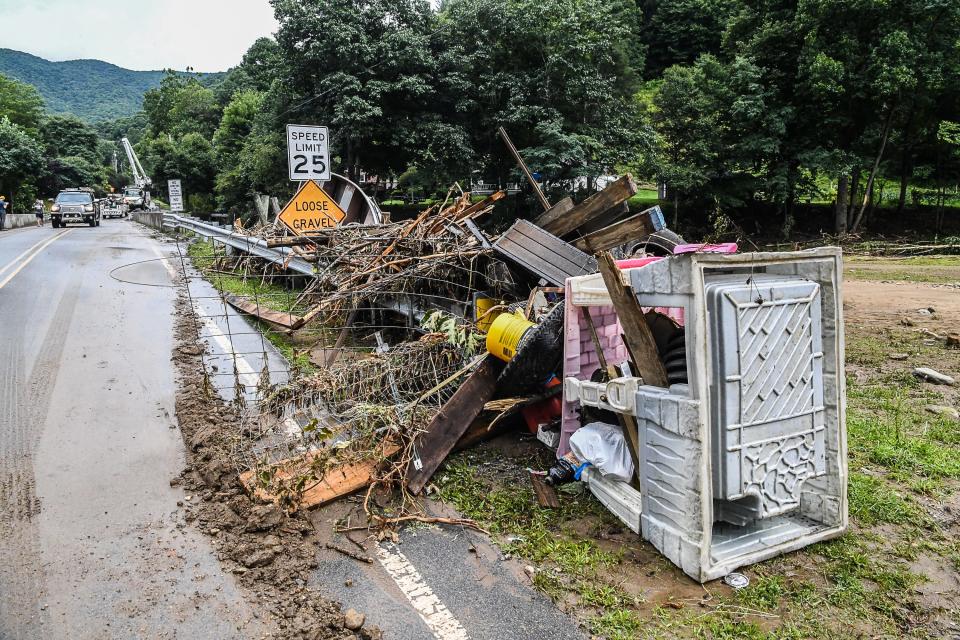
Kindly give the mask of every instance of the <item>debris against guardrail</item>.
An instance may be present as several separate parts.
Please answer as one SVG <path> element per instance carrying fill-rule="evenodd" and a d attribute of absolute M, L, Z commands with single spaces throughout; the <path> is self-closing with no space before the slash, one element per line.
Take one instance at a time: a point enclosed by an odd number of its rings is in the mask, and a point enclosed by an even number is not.
<path fill-rule="evenodd" d="M 270 386 L 268 370 L 259 375 L 257 400 L 246 407 L 231 454 L 248 492 L 290 510 L 314 507 L 365 488 L 364 508 L 372 523 L 386 525 L 412 520 L 452 522 L 424 515 L 417 498 L 452 451 L 496 434 L 507 424 L 525 428 L 558 453 L 558 468 L 530 475 L 540 504 L 555 506 L 559 500 L 550 485 L 575 478 L 585 482 L 609 509 L 695 578 L 703 580 L 764 557 L 838 534 L 846 527 L 841 403 L 842 342 L 835 316 L 822 326 L 800 320 L 762 327 L 771 340 L 786 341 L 775 359 L 783 389 L 751 389 L 757 412 L 790 422 L 795 399 L 786 408 L 770 397 L 803 387 L 816 406 L 801 407 L 813 422 L 779 439 L 781 461 L 798 451 L 821 456 L 798 466 L 771 462 L 763 444 L 737 458 L 704 444 L 730 435 L 713 431 L 749 421 L 724 412 L 705 390 L 720 383 L 703 380 L 706 359 L 721 357 L 732 367 L 730 326 L 710 326 L 723 339 L 716 354 L 706 344 L 704 281 L 740 290 L 762 280 L 763 291 L 739 301 L 770 317 L 783 296 L 810 284 L 828 290 L 839 276 L 833 255 L 770 254 L 753 263 L 730 254 L 736 245 L 689 245 L 665 228 L 658 206 L 631 216 L 624 203 L 638 189 L 628 175 L 581 203 L 546 201 L 535 221 L 517 220 L 498 236 L 488 215 L 505 195 L 500 191 L 478 201 L 454 186 L 444 201 L 407 220 L 371 224 L 356 222 L 294 236 L 277 223 L 227 229 L 185 217 L 164 216 L 164 224 L 213 240 L 215 248 L 197 242 L 189 250 L 195 267 L 217 288 L 221 303 L 256 318 L 266 336 L 284 348 L 296 374 L 286 385 Z M 569 451 L 570 436 L 588 423 L 604 424 L 610 439 L 622 443 L 623 475 L 609 478 L 599 461 L 581 460 Z M 800 334 L 830 341 L 829 390 L 804 357 L 818 351 L 794 348 Z M 388 508 L 370 498 L 377 487 L 396 489 L 399 501 Z M 666 455 L 685 462 L 672 472 L 697 484 L 660 477 Z M 709 540 L 727 541 L 744 535 L 752 546 L 744 553 Z M 771 528 L 782 527 L 786 542 L 769 543 Z M 665 486 L 671 493 L 673 515 L 663 512 Z M 238 366 L 224 375 L 242 376 Z M 760 425 L 758 433 L 780 433 Z M 808 304 L 809 318 L 820 319 Z"/>

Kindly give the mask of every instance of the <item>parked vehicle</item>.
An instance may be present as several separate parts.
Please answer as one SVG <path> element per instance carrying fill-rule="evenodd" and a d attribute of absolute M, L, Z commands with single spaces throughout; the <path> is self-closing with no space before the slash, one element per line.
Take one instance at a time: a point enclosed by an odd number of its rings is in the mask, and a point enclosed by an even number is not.
<path fill-rule="evenodd" d="M 117 194 L 111 194 L 101 201 L 101 212 L 103 218 L 118 218 L 127 217 L 128 213 L 128 206 L 124 203 L 122 195 Z"/>
<path fill-rule="evenodd" d="M 88 188 L 74 188 L 61 191 L 57 196 L 50 210 L 50 217 L 54 228 L 64 227 L 70 222 L 83 222 L 92 227 L 100 226 L 101 216 L 100 202 L 95 198 L 93 190 Z"/>
<path fill-rule="evenodd" d="M 127 206 L 130 211 L 137 210 L 149 210 L 151 207 L 151 200 L 149 192 L 144 188 L 129 186 L 124 190 L 123 199 L 123 203 Z"/>

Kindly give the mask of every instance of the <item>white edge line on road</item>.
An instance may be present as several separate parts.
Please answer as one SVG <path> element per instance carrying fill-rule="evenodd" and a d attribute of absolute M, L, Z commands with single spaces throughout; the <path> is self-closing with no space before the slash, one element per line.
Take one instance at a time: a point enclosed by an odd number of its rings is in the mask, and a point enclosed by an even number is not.
<path fill-rule="evenodd" d="M 33 251 L 31 255 L 21 262 L 17 268 L 7 275 L 0 283 L 0 289 L 2 289 L 40 253 L 48 246 L 71 231 L 71 229 L 68 229 L 38 244 L 41 246 L 35 245 L 19 256 L 0 271 L 2 273 L 14 265 L 16 261 Z"/>
<path fill-rule="evenodd" d="M 211 317 L 204 312 L 198 302 L 194 301 L 194 311 L 202 324 L 212 338 L 228 357 L 232 357 L 241 383 L 246 387 L 258 387 L 260 380 L 260 374 L 254 371 L 248 360 L 244 356 L 237 354 L 231 341 Z M 175 281 L 179 274 L 173 266 L 167 256 L 163 255 L 154 245 L 153 250 L 171 277 Z M 185 285 L 189 287 L 189 282 Z"/>
<path fill-rule="evenodd" d="M 426 583 L 417 569 L 402 553 L 394 548 L 389 548 L 385 545 L 377 545 L 377 557 L 381 564 L 406 597 L 437 640 L 469 640 L 469 636 L 464 628 L 446 606 Z"/>

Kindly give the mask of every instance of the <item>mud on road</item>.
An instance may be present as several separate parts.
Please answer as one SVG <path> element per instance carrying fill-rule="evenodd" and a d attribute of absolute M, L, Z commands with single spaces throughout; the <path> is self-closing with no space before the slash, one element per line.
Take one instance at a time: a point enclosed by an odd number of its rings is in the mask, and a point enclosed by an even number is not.
<path fill-rule="evenodd" d="M 275 506 L 255 503 L 244 491 L 228 454 L 240 419 L 236 410 L 224 404 L 212 389 L 205 375 L 202 361 L 203 345 L 199 343 L 194 313 L 185 295 L 180 295 L 176 307 L 176 346 L 173 357 L 179 377 L 179 389 L 176 400 L 176 413 L 187 451 L 187 465 L 181 477 L 172 479 L 170 483 L 182 483 L 187 493 L 183 506 L 186 520 L 210 536 L 224 569 L 235 574 L 241 586 L 247 590 L 257 613 L 276 626 L 278 637 L 311 640 L 355 639 L 373 640 L 383 637 L 378 627 L 357 627 L 358 617 L 351 612 L 348 620 L 340 605 L 307 585 L 311 571 L 318 567 L 316 532 L 306 517 L 300 514 L 287 516 Z"/>

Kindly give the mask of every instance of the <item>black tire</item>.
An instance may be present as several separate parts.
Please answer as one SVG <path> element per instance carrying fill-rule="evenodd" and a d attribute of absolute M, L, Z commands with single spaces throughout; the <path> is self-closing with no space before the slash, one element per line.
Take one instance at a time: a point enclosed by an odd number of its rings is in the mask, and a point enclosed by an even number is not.
<path fill-rule="evenodd" d="M 682 237 L 667 228 L 650 235 L 646 240 L 645 251 L 647 255 L 662 256 L 668 256 L 673 254 L 676 247 L 685 243 Z"/>
<path fill-rule="evenodd" d="M 96 222 L 95 219 L 91 218 L 88 222 L 88 223 L 90 227 L 94 227 L 96 226 Z"/>
<path fill-rule="evenodd" d="M 97 227 L 99 227 L 101 223 L 101 219 L 97 217 L 95 225 Z"/>

